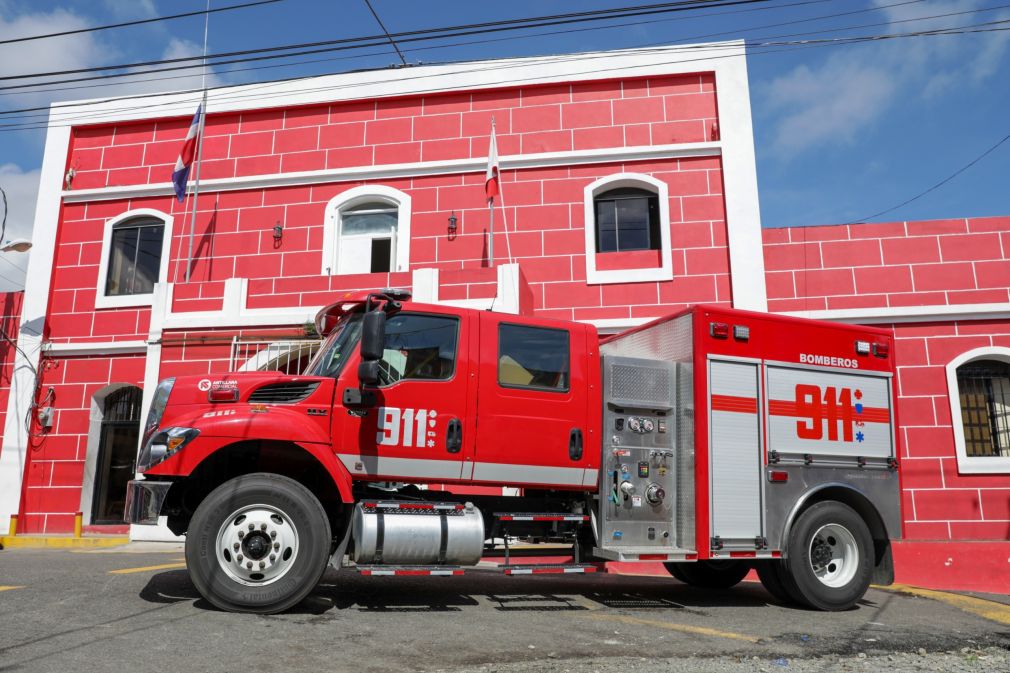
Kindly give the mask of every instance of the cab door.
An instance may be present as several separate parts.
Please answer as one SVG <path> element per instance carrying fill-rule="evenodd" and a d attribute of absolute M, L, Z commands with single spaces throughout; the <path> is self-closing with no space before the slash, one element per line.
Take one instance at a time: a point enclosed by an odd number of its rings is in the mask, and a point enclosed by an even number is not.
<path fill-rule="evenodd" d="M 598 439 L 587 425 L 588 376 L 587 335 L 586 326 L 488 313 L 480 313 L 480 358 L 477 401 L 477 432 L 472 477 L 475 482 L 532 487 L 577 488 L 597 483 Z"/>
<path fill-rule="evenodd" d="M 375 405 L 367 407 L 345 407 L 340 404 L 345 389 L 360 387 L 357 371 L 359 359 L 356 354 L 342 379 L 334 421 L 344 427 L 333 435 L 341 438 L 336 449 L 338 456 L 353 477 L 373 480 L 417 482 L 459 481 L 474 438 L 473 419 L 467 419 L 472 403 L 470 361 L 467 357 L 471 332 L 466 316 L 447 308 L 445 313 L 401 311 L 387 317 L 383 358 L 379 363 L 380 383 L 367 389 L 375 394 Z"/>

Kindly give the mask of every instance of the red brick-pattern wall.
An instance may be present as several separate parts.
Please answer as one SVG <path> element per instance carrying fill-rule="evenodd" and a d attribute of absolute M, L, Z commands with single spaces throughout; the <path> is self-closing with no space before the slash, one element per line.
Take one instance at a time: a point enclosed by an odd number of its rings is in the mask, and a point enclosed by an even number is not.
<path fill-rule="evenodd" d="M 899 392 L 898 409 L 903 435 L 902 477 L 903 483 L 903 513 L 909 539 L 1010 540 L 1010 474 L 959 474 L 957 463 L 945 366 L 960 354 L 980 347 L 995 346 L 1010 347 L 1010 320 L 983 320 L 936 323 L 893 325 Z"/>
<path fill-rule="evenodd" d="M 6 416 L 16 353 L 15 349 L 7 339 L 0 338 L 0 435 L 2 435 Z M 7 338 L 15 342 L 18 340 L 18 332 L 23 296 L 23 292 L 0 293 L 0 329 Z"/>
<path fill-rule="evenodd" d="M 208 179 L 372 165 L 486 157 L 493 115 L 500 151 L 502 155 L 707 141 L 717 136 L 714 76 L 701 74 L 505 88 L 403 97 L 208 115 L 201 177 Z M 192 118 L 177 118 L 114 126 L 75 128 L 70 163 L 76 170 L 75 189 L 168 182 Z"/>
<path fill-rule="evenodd" d="M 65 533 L 73 530 L 74 514 L 80 509 L 82 483 L 88 450 L 98 452 L 98 445 L 89 448 L 88 438 L 91 422 L 93 396 L 104 388 L 114 383 L 143 386 L 145 356 L 137 355 L 54 358 L 43 358 L 40 364 L 41 382 L 37 401 L 56 408 L 53 429 L 44 432 L 34 423 L 29 441 L 29 460 L 25 476 L 25 487 L 21 518 L 18 525 L 18 533 Z M 51 387 L 53 396 L 45 401 Z"/>
<path fill-rule="evenodd" d="M 930 221 L 764 229 L 764 253 L 770 311 L 790 311 L 1008 302 L 1010 281 L 1010 216 Z"/>

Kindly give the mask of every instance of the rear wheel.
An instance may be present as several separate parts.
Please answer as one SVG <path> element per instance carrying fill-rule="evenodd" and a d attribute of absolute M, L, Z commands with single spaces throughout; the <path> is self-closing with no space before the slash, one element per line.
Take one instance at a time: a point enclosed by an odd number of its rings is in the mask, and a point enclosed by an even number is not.
<path fill-rule="evenodd" d="M 203 597 L 220 609 L 237 612 L 274 613 L 283 611 L 302 601 L 317 584 L 326 567 L 331 541 L 330 526 L 325 512 L 316 497 L 298 482 L 283 476 L 270 474 L 251 474 L 230 480 L 213 491 L 198 507 L 192 519 L 186 541 L 186 560 L 191 578 Z"/>
<path fill-rule="evenodd" d="M 818 610 L 839 611 L 851 608 L 862 598 L 869 586 L 874 566 L 872 537 L 866 524 L 853 509 L 839 502 L 828 501 L 815 504 L 801 514 L 793 526 L 789 536 L 788 551 L 780 577 L 786 590 L 796 601 Z"/>
<path fill-rule="evenodd" d="M 728 589 L 740 583 L 750 570 L 750 565 L 746 562 L 735 560 L 708 560 L 693 562 L 670 562 L 664 564 L 669 573 L 677 579 L 689 585 L 701 588 L 718 589 Z"/>

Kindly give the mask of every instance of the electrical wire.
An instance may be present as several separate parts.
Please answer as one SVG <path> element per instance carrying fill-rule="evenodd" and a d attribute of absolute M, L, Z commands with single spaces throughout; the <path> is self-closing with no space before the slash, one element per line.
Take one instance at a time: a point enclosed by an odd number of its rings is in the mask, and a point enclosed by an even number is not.
<path fill-rule="evenodd" d="M 1010 134 L 1008 134 L 987 149 L 969 162 L 942 180 L 916 195 L 896 205 L 863 218 L 847 222 L 844 226 L 862 223 L 901 208 L 925 196 L 948 183 L 981 161 L 1010 139 Z"/>
<path fill-rule="evenodd" d="M 281 58 L 310 53 L 319 53 L 319 50 L 277 55 L 276 52 L 323 47 L 329 47 L 333 51 L 351 48 L 360 43 L 372 46 L 385 44 L 391 38 L 401 42 L 408 42 L 532 28 L 665 13 L 689 11 L 711 7 L 725 7 L 768 2 L 772 0 L 680 0 L 675 2 L 525 18 L 402 32 L 385 35 L 373 35 L 277 46 L 211 54 L 204 57 L 196 56 L 34 73 L 0 76 L 0 81 L 28 79 L 136 68 L 159 65 L 200 61 L 192 65 L 174 68 L 153 70 L 148 72 L 161 72 L 169 70 L 201 67 L 204 59 L 213 60 L 252 55 L 274 53 L 270 58 Z M 106 75 L 110 77 L 134 76 L 138 73 L 121 73 Z M 208 65 L 228 64 L 234 61 L 225 61 Z M 41 82 L 38 86 L 61 82 Z"/>
<path fill-rule="evenodd" d="M 396 53 L 400 59 L 403 66 L 407 66 L 408 64 L 406 59 L 394 40 L 391 36 L 369 0 L 364 0 L 367 7 L 388 39 L 391 46 L 395 49 Z"/>
<path fill-rule="evenodd" d="M 544 32 L 523 36 L 475 40 L 414 48 L 412 52 L 519 39 L 527 39 L 549 35 L 568 34 L 655 23 L 686 20 L 731 14 L 757 12 L 826 2 L 831 0 L 802 0 L 804 1 L 771 6 L 764 6 L 665 19 L 653 20 L 646 22 L 629 22 L 605 26 Z M 879 11 L 894 7 L 924 2 L 926 0 L 902 0 L 904 1 L 854 11 L 823 15 L 809 18 L 740 29 L 736 31 L 725 31 L 649 44 L 676 44 L 741 32 L 806 22 L 823 20 L 872 11 Z M 305 63 L 323 62 L 377 55 L 389 52 L 385 50 L 366 54 L 328 59 L 301 60 L 296 63 L 227 70 L 227 73 L 296 66 Z M 34 94 L 40 91 L 54 91 L 119 85 L 119 83 L 104 84 L 10 92 L 5 95 L 19 95 Z M 137 94 L 91 101 L 87 104 L 160 96 L 164 93 Z M 34 108 L 0 111 L 0 115 L 46 110 L 46 114 L 33 116 L 47 116 L 51 106 L 39 106 Z M 188 78 L 193 75 L 178 75 L 168 77 L 137 80 L 130 84 L 172 79 Z M 190 93 L 198 90 L 194 89 L 175 93 Z M 138 77 L 148 73 L 131 73 Z M 275 81 L 290 81 L 290 77 L 285 79 Z M 921 17 L 921 21 L 933 17 Z"/>
<path fill-rule="evenodd" d="M 88 33 L 171 20 L 213 13 L 229 11 L 285 1 L 283 0 L 256 0 L 258 1 L 222 7 L 211 10 L 203 10 L 136 20 L 125 22 L 57 32 L 45 34 L 40 34 L 0 40 L 0 45 L 31 41 L 78 34 Z"/>
<path fill-rule="evenodd" d="M 750 51 L 749 55 L 753 56 L 787 52 L 805 48 L 858 44 L 905 38 L 1006 31 L 1010 28 L 990 27 L 999 24 L 1010 23 L 1010 19 L 958 28 L 942 28 L 926 31 L 812 40 L 758 43 L 744 43 L 750 50 L 763 49 L 763 51 Z M 263 84 L 242 86 L 242 92 L 218 97 L 215 102 L 238 102 L 252 98 L 259 102 L 300 94 L 348 89 L 371 85 L 377 81 L 367 81 L 287 91 L 270 94 L 248 92 L 281 83 L 299 80 L 282 80 Z M 0 132 L 74 126 L 93 118 L 108 117 L 108 111 L 69 115 L 65 118 L 74 122 L 66 124 L 23 122 L 0 124 Z M 470 73 L 526 67 L 539 61 L 535 58 L 522 60 L 518 63 L 498 64 L 484 68 L 471 68 L 454 72 L 446 72 L 398 78 L 399 82 Z M 658 48 L 657 52 L 704 50 L 738 50 L 739 44 L 723 45 L 689 45 L 677 50 Z M 557 63 L 566 60 L 583 60 L 613 56 L 613 52 L 589 56 L 582 54 L 572 54 L 561 57 L 549 55 L 538 60 Z M 668 65 L 710 61 L 722 58 L 737 58 L 736 53 L 725 56 L 706 56 L 695 59 L 683 58 L 666 61 L 657 61 L 653 65 Z M 400 92 L 406 96 L 473 88 L 470 83 L 455 86 L 443 86 L 432 89 L 417 89 Z M 507 85 L 541 81 L 553 76 L 546 74 L 525 78 L 504 79 L 497 82 L 485 82 L 484 86 Z M 613 73 L 640 66 L 622 66 L 611 68 L 593 69 L 571 73 L 572 77 Z M 134 106 L 133 111 L 166 106 L 163 102 L 148 105 Z M 197 100 L 182 99 L 173 102 L 172 106 L 181 106 Z M 306 76 L 300 80 L 313 80 L 318 76 Z M 132 108 L 122 108 L 117 112 L 126 112 Z"/>
<path fill-rule="evenodd" d="M 796 2 L 739 9 L 663 19 L 618 23 L 609 25 L 551 31 L 543 31 L 525 35 L 463 41 L 438 45 L 411 48 L 410 53 L 465 46 L 510 41 L 533 39 L 546 36 L 562 35 L 689 20 L 734 14 L 750 13 L 832 2 L 834 0 L 801 0 Z M 897 6 L 924 2 L 927 0 L 907 0 L 900 2 L 853 11 L 826 15 L 798 20 L 709 34 L 701 37 L 717 36 L 745 32 L 761 28 L 774 27 L 886 9 Z M 291 63 L 228 69 L 226 73 L 233 73 L 296 67 L 300 65 L 322 63 L 376 56 L 391 53 L 389 49 L 374 52 L 322 59 L 302 59 Z M 93 84 L 9 92 L 6 96 L 36 95 L 40 92 L 65 91 L 124 85 L 118 82 L 106 84 Z M 154 77 L 128 82 L 132 84 L 192 78 L 190 74 Z M 50 105 L 14 110 L 0 111 L 0 115 L 22 112 L 50 110 Z M 117 96 L 115 100 L 160 96 L 165 92 Z M 674 44 L 699 39 L 698 37 L 689 37 L 668 42 Z M 284 78 L 276 81 L 286 81 L 292 78 Z M 146 73 L 134 73 L 139 77 Z M 107 102 L 111 99 L 93 102 Z"/>

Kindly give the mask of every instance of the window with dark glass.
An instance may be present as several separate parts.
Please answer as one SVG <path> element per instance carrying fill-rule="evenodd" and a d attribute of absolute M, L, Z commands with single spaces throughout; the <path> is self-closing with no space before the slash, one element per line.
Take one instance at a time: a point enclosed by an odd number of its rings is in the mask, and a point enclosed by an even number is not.
<path fill-rule="evenodd" d="M 555 329 L 506 324 L 500 324 L 499 332 L 498 382 L 501 386 L 541 389 L 563 392 L 569 389 L 570 356 L 568 331 Z"/>
<path fill-rule="evenodd" d="M 658 250 L 660 246 L 660 231 L 658 198 L 656 194 L 643 189 L 633 188 L 618 188 L 601 193 L 594 198 L 596 225 L 596 251 L 602 253 L 641 250 Z"/>
<path fill-rule="evenodd" d="M 153 218 L 138 218 L 116 224 L 112 230 L 105 291 L 105 296 L 119 296 L 151 293 L 155 284 L 159 279 L 161 269 L 164 229 L 164 222 Z"/>
<path fill-rule="evenodd" d="M 957 378 L 966 453 L 970 457 L 1010 457 L 1010 363 L 993 360 L 974 360 L 957 368 Z"/>
<path fill-rule="evenodd" d="M 450 317 L 416 314 L 395 314 L 387 319 L 385 329 L 384 356 L 379 363 L 380 385 L 387 385 L 404 379 L 423 380 L 445 380 L 452 377 L 455 367 L 458 332 L 458 319 Z"/>

